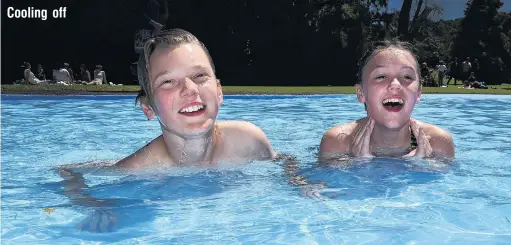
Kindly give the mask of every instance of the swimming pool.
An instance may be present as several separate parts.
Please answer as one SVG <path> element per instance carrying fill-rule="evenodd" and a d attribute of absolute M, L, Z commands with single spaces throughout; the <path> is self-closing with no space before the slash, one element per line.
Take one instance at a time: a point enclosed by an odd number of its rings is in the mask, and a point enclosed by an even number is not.
<path fill-rule="evenodd" d="M 418 119 L 439 125 L 453 134 L 457 151 L 456 165 L 440 171 L 414 170 L 408 162 L 389 159 L 375 159 L 369 165 L 348 169 L 315 166 L 315 158 L 322 135 L 329 127 L 365 116 L 363 105 L 358 104 L 354 95 L 296 96 L 226 96 L 219 120 L 239 119 L 251 121 L 264 129 L 277 152 L 294 154 L 300 161 L 300 173 L 312 184 L 324 183 L 328 187 L 321 190 L 322 198 L 305 197 L 303 189 L 290 185 L 281 163 L 263 162 L 234 166 L 227 164 L 211 168 L 184 168 L 165 169 L 158 173 L 122 174 L 97 171 L 85 175 L 89 187 L 86 192 L 94 197 L 116 199 L 117 205 L 100 209 L 72 205 L 63 192 L 60 176 L 53 170 L 56 165 L 90 161 L 116 160 L 132 153 L 158 135 L 160 130 L 156 120 L 147 121 L 139 107 L 134 107 L 134 96 L 38 96 L 2 95 L 2 189 L 1 237 L 4 244 L 163 244 L 510 244 L 511 237 L 511 96 L 469 95 L 424 95 L 413 116 Z M 117 230 L 107 233 L 78 232 L 75 227 L 95 210 L 110 210 L 118 216 Z"/>

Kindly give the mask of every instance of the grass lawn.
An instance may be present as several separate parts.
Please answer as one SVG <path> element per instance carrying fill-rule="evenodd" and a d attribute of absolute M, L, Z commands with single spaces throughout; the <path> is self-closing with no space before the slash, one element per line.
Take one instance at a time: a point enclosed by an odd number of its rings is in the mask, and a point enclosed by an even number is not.
<path fill-rule="evenodd" d="M 60 94 L 136 94 L 140 87 L 137 85 L 119 86 L 95 85 L 74 85 L 70 86 L 58 85 L 1 85 L 1 94 L 8 94 Z M 355 94 L 355 86 L 319 86 L 297 87 L 271 86 L 223 86 L 223 90 L 224 94 Z M 467 89 L 461 88 L 451 85 L 447 88 L 437 87 L 427 87 L 423 88 L 423 93 L 446 94 L 506 94 L 511 95 L 511 84 L 504 84 L 502 85 L 493 85 L 488 89 Z"/>

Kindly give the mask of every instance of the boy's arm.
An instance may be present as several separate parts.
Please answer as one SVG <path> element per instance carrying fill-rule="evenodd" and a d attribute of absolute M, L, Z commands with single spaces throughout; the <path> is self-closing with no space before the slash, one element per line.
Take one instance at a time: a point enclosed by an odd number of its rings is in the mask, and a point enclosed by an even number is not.
<path fill-rule="evenodd" d="M 87 207 L 92 207 L 94 211 L 76 226 L 77 230 L 81 231 L 100 232 L 108 232 L 116 228 L 118 215 L 112 208 L 120 205 L 116 199 L 104 199 L 96 198 L 83 192 L 88 188 L 82 173 L 75 171 L 82 167 L 90 167 L 95 169 L 107 166 L 103 163 L 99 164 L 94 164 L 89 162 L 89 163 L 66 165 L 58 167 L 59 175 L 64 179 L 62 182 L 64 189 L 64 194 L 71 199 L 72 204 Z"/>
<path fill-rule="evenodd" d="M 273 160 L 275 162 L 279 161 L 283 161 L 285 173 L 289 178 L 292 185 L 301 186 L 307 185 L 308 183 L 306 178 L 298 174 L 299 167 L 298 165 L 298 161 L 295 156 L 290 155 L 286 154 L 277 154 Z"/>
<path fill-rule="evenodd" d="M 115 201 L 113 200 L 98 199 L 91 196 L 87 194 L 81 193 L 88 188 L 82 173 L 76 172 L 71 167 L 67 166 L 62 166 L 58 168 L 59 174 L 63 179 L 62 183 L 64 188 L 64 194 L 71 199 L 72 204 L 88 207 L 99 207 L 115 205 Z"/>

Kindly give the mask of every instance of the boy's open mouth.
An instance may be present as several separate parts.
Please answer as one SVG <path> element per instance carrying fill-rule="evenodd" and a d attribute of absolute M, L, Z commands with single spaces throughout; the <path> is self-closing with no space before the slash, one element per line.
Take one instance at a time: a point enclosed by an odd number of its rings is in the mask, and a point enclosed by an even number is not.
<path fill-rule="evenodd" d="M 206 106 L 204 105 L 192 105 L 181 109 L 179 112 L 180 114 L 188 116 L 193 116 L 202 114 L 205 110 Z"/>
<path fill-rule="evenodd" d="M 387 98 L 389 99 L 384 99 L 382 102 L 382 104 L 386 110 L 393 112 L 399 112 L 403 107 L 404 103 L 403 99 L 399 98 Z"/>

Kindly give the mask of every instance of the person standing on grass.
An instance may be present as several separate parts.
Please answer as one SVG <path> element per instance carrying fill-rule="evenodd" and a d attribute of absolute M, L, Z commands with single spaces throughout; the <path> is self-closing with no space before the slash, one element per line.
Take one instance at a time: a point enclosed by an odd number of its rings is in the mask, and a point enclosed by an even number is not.
<path fill-rule="evenodd" d="M 450 83 L 451 79 L 454 79 L 454 84 L 456 87 L 457 83 L 457 79 L 458 81 L 460 78 L 461 70 L 461 66 L 459 62 L 457 57 L 454 57 L 452 61 L 450 62 L 449 67 L 449 78 L 447 82 L 447 86 Z M 462 82 L 463 84 L 463 81 Z"/>
<path fill-rule="evenodd" d="M 437 68 L 438 72 L 438 86 L 442 86 L 444 83 L 444 78 L 447 71 L 447 68 L 444 62 L 445 61 L 440 61 L 436 68 Z M 446 84 L 445 86 L 447 87 L 448 85 Z"/>
<path fill-rule="evenodd" d="M 461 64 L 462 78 L 465 84 L 468 79 L 469 78 L 472 67 L 472 65 L 469 57 L 466 57 L 466 60 Z"/>

